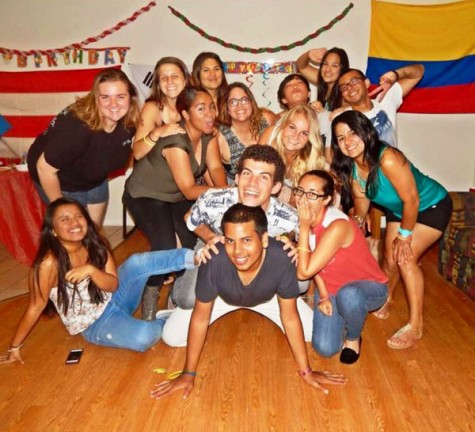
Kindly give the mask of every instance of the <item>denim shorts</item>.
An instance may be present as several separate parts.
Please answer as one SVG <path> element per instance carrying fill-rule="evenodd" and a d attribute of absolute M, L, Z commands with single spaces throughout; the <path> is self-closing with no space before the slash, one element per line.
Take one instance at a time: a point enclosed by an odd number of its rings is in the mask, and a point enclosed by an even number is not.
<path fill-rule="evenodd" d="M 85 207 L 90 204 L 97 204 L 107 202 L 109 199 L 109 193 L 108 180 L 106 179 L 103 183 L 96 187 L 87 191 L 78 191 L 74 192 L 62 191 L 62 196 L 74 199 L 81 203 Z M 50 202 L 41 186 L 35 182 L 35 186 L 42 200 L 47 204 Z"/>

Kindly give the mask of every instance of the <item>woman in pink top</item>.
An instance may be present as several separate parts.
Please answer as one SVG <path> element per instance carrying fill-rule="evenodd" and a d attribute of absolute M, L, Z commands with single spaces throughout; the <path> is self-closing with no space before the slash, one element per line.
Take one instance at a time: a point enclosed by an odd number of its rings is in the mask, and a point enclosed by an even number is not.
<path fill-rule="evenodd" d="M 368 313 L 381 307 L 387 299 L 387 278 L 371 254 L 362 232 L 348 216 L 331 205 L 335 191 L 333 178 L 326 171 L 314 170 L 303 175 L 297 187 L 293 189 L 298 210 L 300 231 L 298 247 L 298 279 L 306 279 L 316 276 L 317 288 L 315 295 L 315 303 L 312 345 L 318 353 L 326 357 L 332 356 L 341 350 L 340 361 L 347 364 L 355 363 L 359 359 L 362 329 Z"/>

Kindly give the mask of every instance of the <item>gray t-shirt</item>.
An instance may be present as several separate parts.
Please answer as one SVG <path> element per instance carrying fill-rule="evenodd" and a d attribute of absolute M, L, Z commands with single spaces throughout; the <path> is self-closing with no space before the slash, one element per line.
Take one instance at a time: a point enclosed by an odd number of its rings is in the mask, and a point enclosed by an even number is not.
<path fill-rule="evenodd" d="M 276 294 L 283 299 L 298 298 L 299 290 L 295 266 L 282 248 L 282 244 L 273 238 L 269 238 L 269 242 L 263 264 L 257 275 L 249 285 L 244 286 L 239 277 L 238 272 L 227 256 L 223 244 L 218 244 L 219 255 L 213 255 L 211 260 L 199 267 L 198 278 L 196 288 L 196 297 L 199 301 L 207 303 L 213 301 L 219 296 L 225 302 L 233 306 L 253 307 L 271 300 Z"/>

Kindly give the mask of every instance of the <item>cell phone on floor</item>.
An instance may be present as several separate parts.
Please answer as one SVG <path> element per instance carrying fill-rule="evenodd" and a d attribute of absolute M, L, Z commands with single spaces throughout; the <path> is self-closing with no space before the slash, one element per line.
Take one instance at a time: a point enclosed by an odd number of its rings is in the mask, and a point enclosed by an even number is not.
<path fill-rule="evenodd" d="M 68 365 L 76 364 L 80 362 L 81 357 L 83 353 L 83 349 L 72 349 L 69 353 L 66 359 L 65 364 Z"/>

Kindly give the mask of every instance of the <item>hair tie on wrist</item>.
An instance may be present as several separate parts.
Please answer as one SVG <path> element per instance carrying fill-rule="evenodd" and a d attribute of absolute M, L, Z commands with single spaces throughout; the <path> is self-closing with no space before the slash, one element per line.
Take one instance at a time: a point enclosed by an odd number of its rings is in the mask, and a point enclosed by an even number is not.
<path fill-rule="evenodd" d="M 189 371 L 185 370 L 183 370 L 182 375 L 187 375 L 191 376 L 196 377 L 197 373 L 196 375 L 196 372 Z"/>
<path fill-rule="evenodd" d="M 150 132 L 147 136 L 149 140 L 153 142 L 153 143 L 157 143 L 159 141 L 157 140 L 159 139 L 155 140 L 151 137 Z"/>
<path fill-rule="evenodd" d="M 312 373 L 312 369 L 309 365 L 308 368 L 304 370 L 299 370 L 298 372 L 301 377 L 305 377 L 307 375 Z"/>
<path fill-rule="evenodd" d="M 396 81 L 399 81 L 400 77 L 398 72 L 395 70 L 390 71 L 393 72 L 396 76 L 397 77 Z"/>

